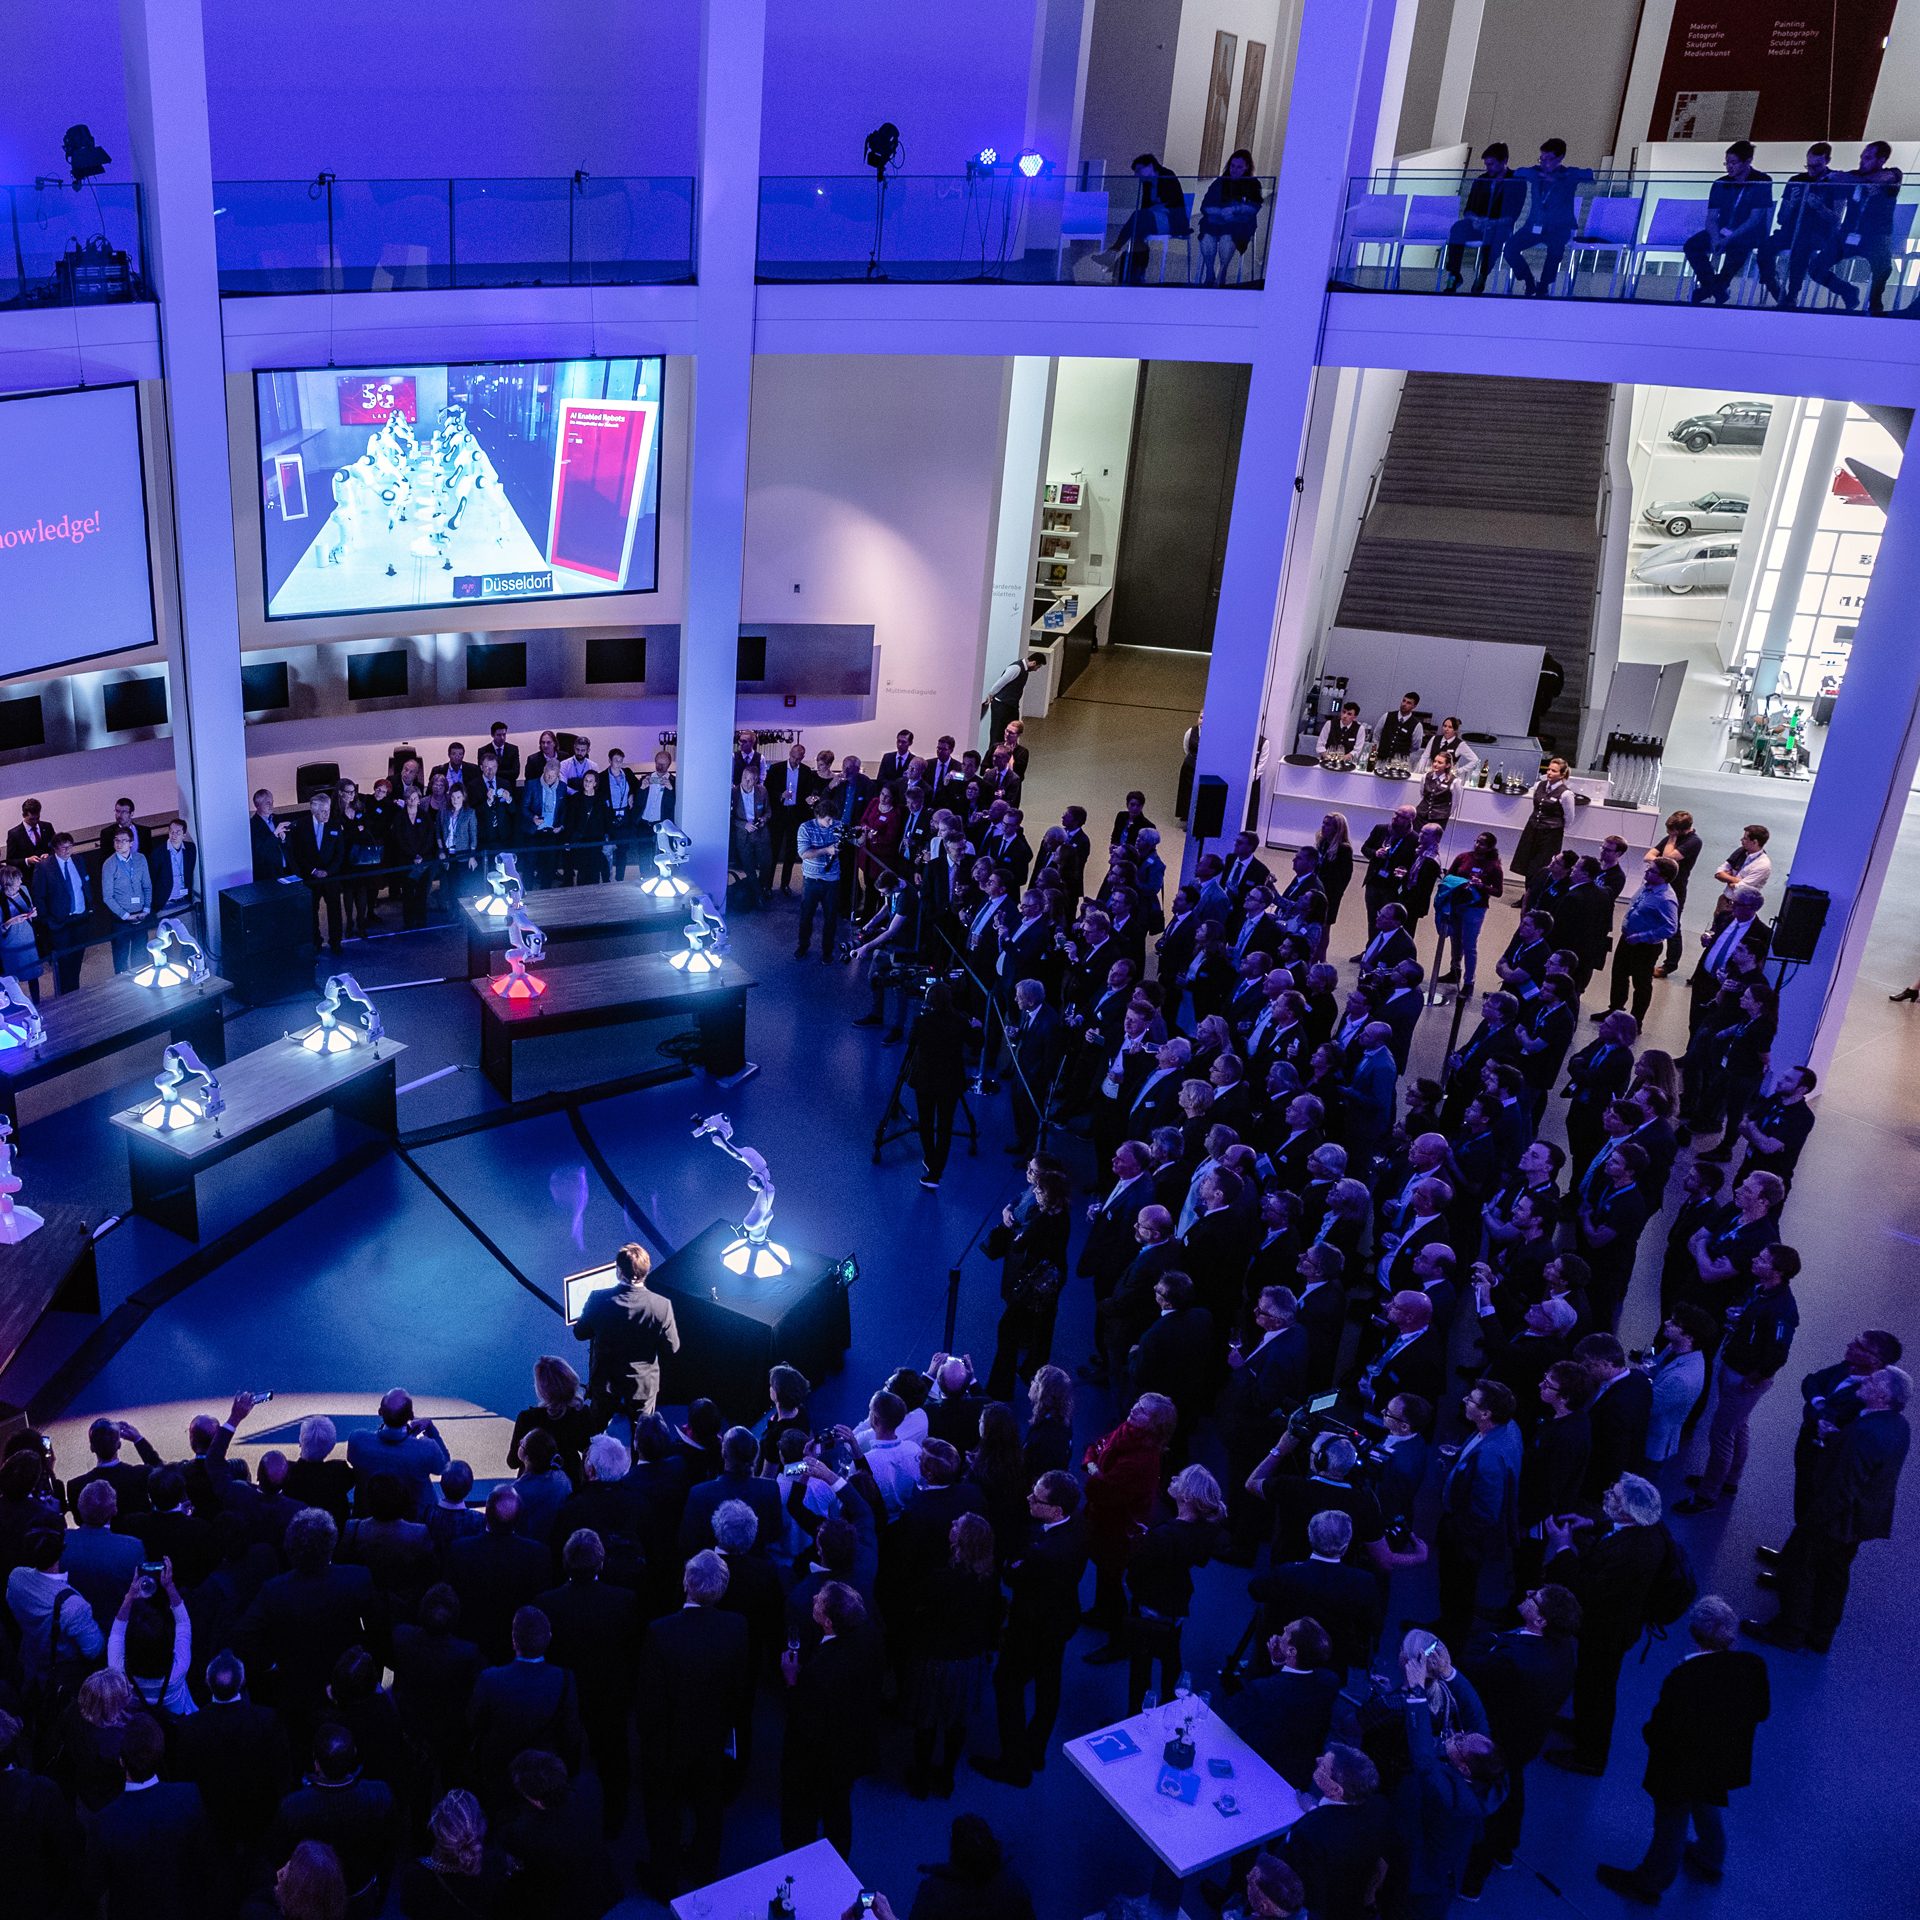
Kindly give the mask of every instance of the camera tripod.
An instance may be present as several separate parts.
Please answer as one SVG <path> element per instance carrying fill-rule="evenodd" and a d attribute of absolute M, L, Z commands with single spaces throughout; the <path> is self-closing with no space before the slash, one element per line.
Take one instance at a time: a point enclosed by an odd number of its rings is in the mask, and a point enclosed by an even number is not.
<path fill-rule="evenodd" d="M 903 1097 L 913 1056 L 913 1044 L 910 1037 L 884 1109 L 875 1131 L 871 1164 L 880 1165 L 885 1147 L 899 1140 L 918 1135 L 917 1117 L 909 1113 Z M 969 1156 L 978 1157 L 978 1126 L 964 1090 L 955 1109 L 954 1138 L 965 1138 Z"/>

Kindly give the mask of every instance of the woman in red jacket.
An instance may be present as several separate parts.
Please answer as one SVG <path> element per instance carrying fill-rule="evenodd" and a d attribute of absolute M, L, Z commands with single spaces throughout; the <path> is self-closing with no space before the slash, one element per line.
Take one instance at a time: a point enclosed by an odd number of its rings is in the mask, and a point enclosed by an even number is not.
<path fill-rule="evenodd" d="M 1157 1503 L 1162 1480 L 1164 1455 L 1178 1419 L 1172 1401 L 1158 1393 L 1142 1393 L 1119 1426 L 1088 1448 L 1084 1460 L 1086 1483 L 1086 1521 L 1089 1555 L 1096 1569 L 1096 1590 L 1091 1622 L 1109 1632 L 1110 1645 L 1088 1658 L 1098 1664 L 1103 1655 L 1117 1660 L 1127 1655 L 1118 1637 L 1125 1613 L 1123 1580 L 1126 1564 Z"/>

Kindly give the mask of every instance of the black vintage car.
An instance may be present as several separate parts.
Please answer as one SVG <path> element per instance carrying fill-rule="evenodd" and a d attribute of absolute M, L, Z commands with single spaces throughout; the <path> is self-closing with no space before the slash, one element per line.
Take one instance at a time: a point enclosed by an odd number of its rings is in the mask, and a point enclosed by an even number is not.
<path fill-rule="evenodd" d="M 1761 448 L 1771 419 L 1772 403 L 1767 401 L 1731 401 L 1714 411 L 1683 418 L 1670 429 L 1669 438 L 1692 453 L 1702 453 L 1715 448 Z"/>

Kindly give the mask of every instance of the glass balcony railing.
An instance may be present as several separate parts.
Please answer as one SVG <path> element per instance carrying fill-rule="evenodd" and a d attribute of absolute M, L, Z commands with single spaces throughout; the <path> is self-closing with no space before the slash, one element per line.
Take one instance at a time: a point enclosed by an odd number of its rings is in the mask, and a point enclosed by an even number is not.
<path fill-rule="evenodd" d="M 1599 174 L 1571 184 L 1555 216 L 1538 221 L 1528 184 L 1511 177 L 1496 191 L 1456 173 L 1409 173 L 1398 170 L 1352 180 L 1330 283 L 1334 290 L 1403 293 L 1453 292 L 1662 303 L 1714 302 L 1749 307 L 1781 305 L 1811 310 L 1896 312 L 1911 306 L 1920 265 L 1913 233 L 1920 183 L 1877 194 L 1845 175 L 1804 189 L 1779 178 L 1746 186 L 1739 202 L 1715 212 L 1709 201 L 1715 176 Z"/>
<path fill-rule="evenodd" d="M 5 203 L 6 232 L 0 239 L 0 308 L 63 307 L 151 300 L 145 273 L 140 187 L 130 183 L 91 183 L 77 191 L 60 181 L 44 185 L 0 187 Z"/>
<path fill-rule="evenodd" d="M 341 180 L 324 176 L 314 181 L 218 182 L 215 189 L 219 276 L 223 295 L 527 286 L 637 285 L 691 282 L 695 278 L 694 181 L 687 177 L 597 177 L 505 179 Z"/>
<path fill-rule="evenodd" d="M 868 279 L 907 282 L 1254 287 L 1263 281 L 1273 181 L 1250 181 L 1259 198 L 1220 208 L 1206 205 L 1212 179 L 1169 179 L 1164 196 L 1143 212 L 1139 183 L 1129 174 L 1088 187 L 1005 169 L 976 176 L 890 176 L 882 187 L 872 175 L 767 177 L 761 181 L 757 260 L 761 282 L 827 282 Z"/>

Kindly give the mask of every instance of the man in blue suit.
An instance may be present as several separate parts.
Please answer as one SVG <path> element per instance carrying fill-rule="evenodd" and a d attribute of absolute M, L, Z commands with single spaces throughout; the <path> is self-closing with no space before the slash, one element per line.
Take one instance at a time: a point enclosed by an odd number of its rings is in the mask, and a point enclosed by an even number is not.
<path fill-rule="evenodd" d="M 1452 1647 L 1467 1644 L 1478 1608 L 1498 1613 L 1508 1599 L 1513 1553 L 1517 1537 L 1517 1499 L 1523 1448 L 1521 1433 L 1513 1418 L 1517 1407 L 1512 1390 L 1498 1381 L 1482 1379 L 1465 1396 L 1462 1409 L 1473 1431 L 1444 1478 L 1437 1543 L 1440 1598 L 1439 1633 Z"/>

